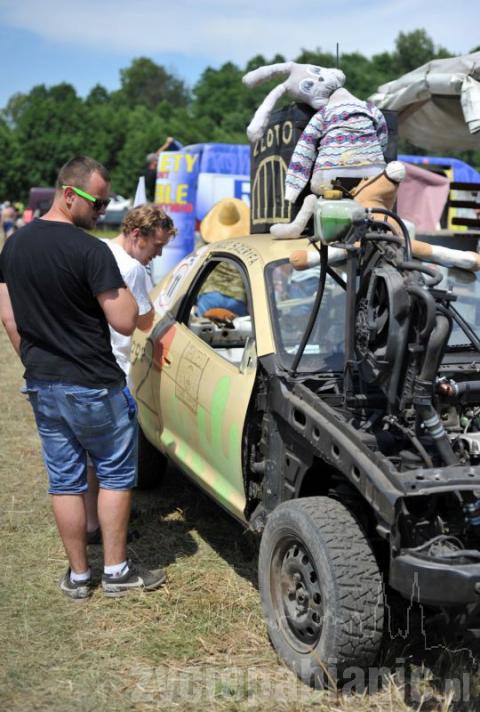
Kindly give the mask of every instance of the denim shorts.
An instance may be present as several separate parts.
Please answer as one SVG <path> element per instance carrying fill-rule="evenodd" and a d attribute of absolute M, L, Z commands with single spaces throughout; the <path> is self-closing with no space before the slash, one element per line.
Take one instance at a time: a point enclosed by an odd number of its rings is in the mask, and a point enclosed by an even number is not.
<path fill-rule="evenodd" d="M 100 488 L 115 490 L 129 490 L 136 485 L 137 429 L 135 406 L 130 394 L 122 387 L 95 389 L 70 384 L 29 380 L 23 390 L 28 395 L 34 414 L 42 445 L 43 456 L 48 472 L 50 494 L 79 494 L 87 491 L 86 464 L 87 451 L 95 467 Z"/>

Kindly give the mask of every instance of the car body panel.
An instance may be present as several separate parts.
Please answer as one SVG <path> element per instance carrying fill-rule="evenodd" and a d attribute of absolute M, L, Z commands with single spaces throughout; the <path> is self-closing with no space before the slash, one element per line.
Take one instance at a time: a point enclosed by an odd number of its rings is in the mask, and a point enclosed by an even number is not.
<path fill-rule="evenodd" d="M 273 353 L 275 349 L 268 308 L 264 277 L 264 265 L 274 259 L 286 258 L 298 243 L 304 245 L 304 241 L 276 242 L 265 236 L 256 236 L 216 243 L 185 258 L 151 293 L 157 315 L 151 330 L 147 333 L 137 330 L 134 335 L 131 355 L 134 392 L 139 408 L 139 422 L 147 438 L 167 455 L 239 519 L 245 521 L 245 494 L 242 457 L 242 440 L 249 403 L 256 378 L 257 357 Z M 229 257 L 245 271 L 250 292 L 250 308 L 253 313 L 255 341 L 244 350 L 245 356 L 240 363 L 232 363 L 198 337 L 181 319 L 181 311 L 189 292 L 197 277 L 211 261 Z"/>

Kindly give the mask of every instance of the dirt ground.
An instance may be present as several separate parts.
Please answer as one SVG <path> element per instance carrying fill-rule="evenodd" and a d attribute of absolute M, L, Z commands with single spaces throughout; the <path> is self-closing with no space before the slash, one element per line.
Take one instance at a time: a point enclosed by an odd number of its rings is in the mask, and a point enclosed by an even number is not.
<path fill-rule="evenodd" d="M 139 536 L 130 546 L 130 555 L 148 566 L 166 566 L 169 585 L 156 592 L 105 600 L 99 586 L 91 599 L 78 605 L 62 596 L 56 585 L 67 564 L 51 513 L 37 435 L 29 405 L 21 393 L 22 369 L 0 327 L 0 357 L 1 369 L 0 410 L 1 453 L 0 466 L 0 709 L 5 711 L 46 710 L 217 710 L 322 710 L 355 710 L 359 712 L 391 710 L 479 710 L 478 678 L 471 674 L 473 654 L 464 640 L 452 647 L 428 644 L 421 618 L 412 616 L 406 634 L 391 626 L 383 656 L 383 668 L 369 676 L 370 691 L 355 694 L 314 691 L 302 684 L 277 658 L 268 641 L 256 585 L 257 542 L 172 468 L 159 490 L 135 495 L 136 516 L 131 526 Z M 101 547 L 91 547 L 91 562 L 97 582 L 101 575 Z"/>

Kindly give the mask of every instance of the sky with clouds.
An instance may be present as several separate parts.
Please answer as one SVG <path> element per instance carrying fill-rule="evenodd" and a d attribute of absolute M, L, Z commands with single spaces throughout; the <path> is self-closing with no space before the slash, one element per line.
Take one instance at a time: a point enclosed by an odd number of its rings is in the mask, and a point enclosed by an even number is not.
<path fill-rule="evenodd" d="M 231 60 L 241 67 L 259 52 L 269 59 L 279 52 L 289 60 L 299 53 L 302 48 L 335 52 L 337 41 L 341 52 L 359 51 L 367 56 L 394 49 L 394 42 L 399 32 L 424 28 L 435 43 L 459 55 L 480 45 L 480 0 L 338 0 L 334 3 L 318 0 L 181 0 L 166 3 L 162 0 L 83 0 L 72 3 L 56 0 L 0 0 L 0 60 L 1 64 L 0 107 L 16 92 L 27 92 L 36 84 L 52 85 L 64 81 L 71 83 L 82 97 L 98 82 L 110 90 L 118 88 L 120 83 L 120 69 L 128 67 L 135 57 L 146 56 L 193 85 L 207 66 L 216 67 Z"/>

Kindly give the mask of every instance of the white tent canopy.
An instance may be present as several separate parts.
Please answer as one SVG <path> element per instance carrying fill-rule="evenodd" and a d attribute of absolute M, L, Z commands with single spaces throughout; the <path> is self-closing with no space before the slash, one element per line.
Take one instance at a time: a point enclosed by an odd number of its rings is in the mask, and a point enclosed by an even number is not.
<path fill-rule="evenodd" d="M 380 86 L 369 99 L 381 109 L 386 109 L 398 112 L 399 134 L 415 145 L 431 151 L 440 152 L 480 149 L 480 51 L 452 58 L 434 60 L 404 75 L 398 79 Z"/>

